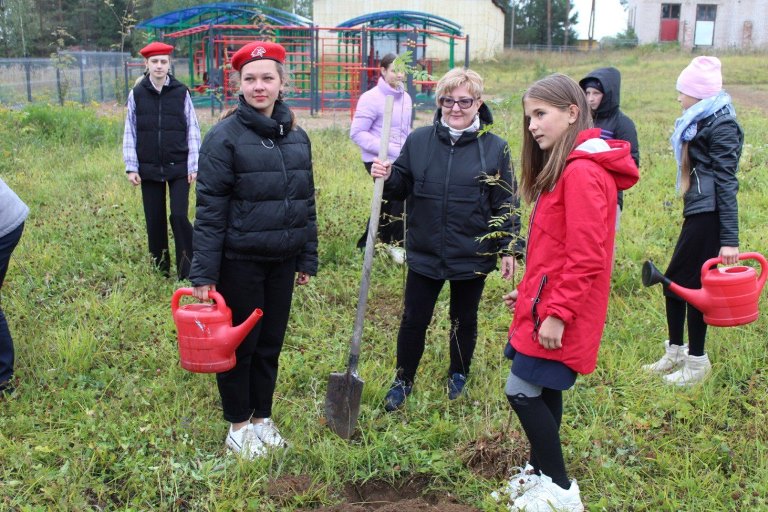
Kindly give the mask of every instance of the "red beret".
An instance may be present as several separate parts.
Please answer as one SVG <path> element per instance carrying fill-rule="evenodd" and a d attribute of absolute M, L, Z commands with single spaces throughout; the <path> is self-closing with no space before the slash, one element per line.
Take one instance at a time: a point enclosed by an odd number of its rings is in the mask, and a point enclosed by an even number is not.
<path fill-rule="evenodd" d="M 153 42 L 142 48 L 139 53 L 144 57 L 148 59 L 153 56 L 162 55 L 170 55 L 174 49 L 174 47 L 170 45 L 164 43 L 158 42 Z"/>
<path fill-rule="evenodd" d="M 279 63 L 284 64 L 286 52 L 284 47 L 279 44 L 265 41 L 255 41 L 244 46 L 235 53 L 232 58 L 231 63 L 234 70 L 239 71 L 247 63 L 255 60 L 266 59 L 273 60 Z"/>

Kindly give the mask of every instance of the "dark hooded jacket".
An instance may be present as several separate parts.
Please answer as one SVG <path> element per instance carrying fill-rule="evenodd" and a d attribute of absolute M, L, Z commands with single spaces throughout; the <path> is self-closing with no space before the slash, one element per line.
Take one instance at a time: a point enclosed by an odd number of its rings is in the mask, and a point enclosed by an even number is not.
<path fill-rule="evenodd" d="M 297 256 L 296 271 L 315 275 L 318 267 L 315 195 L 312 170 L 310 141 L 306 133 L 294 124 L 291 112 L 281 101 L 276 103 L 270 119 L 254 109 L 241 97 L 236 112 L 218 123 L 207 134 L 200 148 L 199 169 L 196 188 L 197 201 L 193 242 L 194 254 L 189 278 L 194 286 L 218 283 L 222 256 L 232 259 L 278 262 Z"/>
<path fill-rule="evenodd" d="M 579 82 L 584 90 L 590 80 L 598 80 L 603 88 L 603 98 L 597 110 L 593 112 L 593 120 L 595 128 L 599 128 L 603 131 L 601 138 L 610 139 L 624 140 L 630 143 L 631 150 L 630 155 L 639 169 L 640 164 L 639 147 L 636 127 L 632 120 L 620 110 L 620 98 L 621 76 L 617 68 L 610 67 L 596 69 Z M 619 206 L 623 208 L 623 194 L 619 190 L 618 199 Z"/>
<path fill-rule="evenodd" d="M 451 142 L 449 130 L 441 122 L 441 110 L 437 111 L 432 125 L 414 130 L 408 137 L 385 185 L 385 197 L 402 200 L 407 198 L 408 221 L 406 239 L 407 259 L 410 270 L 433 279 L 463 280 L 486 274 L 495 269 L 499 252 L 522 255 L 525 243 L 519 238 L 520 224 L 517 188 L 510 160 L 510 150 L 505 140 L 485 130 L 493 121 L 490 109 L 484 104 L 478 109 L 482 128 L 477 132 L 465 132 L 455 143 Z"/>

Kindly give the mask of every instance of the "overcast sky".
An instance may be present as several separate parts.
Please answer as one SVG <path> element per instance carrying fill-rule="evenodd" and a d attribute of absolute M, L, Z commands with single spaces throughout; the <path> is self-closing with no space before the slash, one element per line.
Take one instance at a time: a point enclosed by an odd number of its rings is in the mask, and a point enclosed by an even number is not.
<path fill-rule="evenodd" d="M 627 15 L 620 3 L 619 0 L 595 0 L 595 26 L 594 37 L 597 41 L 606 36 L 613 36 L 625 30 L 627 23 Z M 574 0 L 575 8 L 579 15 L 579 23 L 574 27 L 580 39 L 586 39 L 588 35 L 589 22 L 592 0 Z"/>

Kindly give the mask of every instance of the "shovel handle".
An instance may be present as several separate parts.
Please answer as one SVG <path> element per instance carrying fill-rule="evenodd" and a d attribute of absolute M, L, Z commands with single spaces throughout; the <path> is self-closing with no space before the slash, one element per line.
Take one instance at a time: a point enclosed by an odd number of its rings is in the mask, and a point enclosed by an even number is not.
<path fill-rule="evenodd" d="M 371 204 L 371 210 L 363 263 L 361 282 L 350 350 L 347 373 L 356 374 L 358 362 L 369 288 L 370 284 L 370 276 L 373 260 L 375 242 L 377 238 L 379 221 L 384 184 L 384 179 L 378 177 L 374 182 L 374 189 Z M 394 98 L 387 95 L 385 105 L 379 152 L 379 160 L 384 161 L 388 158 L 389 139 Z"/>

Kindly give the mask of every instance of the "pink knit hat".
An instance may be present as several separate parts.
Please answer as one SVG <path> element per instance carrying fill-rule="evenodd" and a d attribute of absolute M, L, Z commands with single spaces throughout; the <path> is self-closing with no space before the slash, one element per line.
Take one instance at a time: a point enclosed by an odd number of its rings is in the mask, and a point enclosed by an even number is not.
<path fill-rule="evenodd" d="M 722 89 L 722 82 L 721 63 L 718 58 L 711 56 L 700 56 L 693 59 L 689 65 L 682 71 L 677 80 L 676 88 L 679 92 L 698 99 L 706 99 L 717 95 Z"/>

